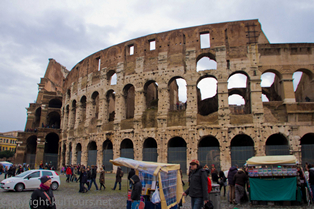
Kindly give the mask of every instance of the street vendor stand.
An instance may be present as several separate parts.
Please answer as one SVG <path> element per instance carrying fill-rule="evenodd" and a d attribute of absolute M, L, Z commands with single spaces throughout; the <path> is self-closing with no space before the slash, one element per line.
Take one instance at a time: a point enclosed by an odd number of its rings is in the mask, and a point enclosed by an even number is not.
<path fill-rule="evenodd" d="M 162 209 L 174 209 L 179 203 L 182 198 L 182 202 L 184 202 L 184 198 L 182 196 L 183 192 L 182 182 L 180 172 L 180 164 L 172 164 L 151 162 L 143 161 L 139 161 L 127 158 L 120 157 L 110 161 L 113 165 L 118 166 L 124 166 L 129 168 L 133 168 L 139 176 L 142 184 L 142 195 L 148 196 L 157 189 L 159 189 L 160 199 L 161 200 L 160 205 Z M 146 208 L 150 208 L 146 206 L 153 205 L 146 199 L 145 207 Z"/>
<path fill-rule="evenodd" d="M 273 202 L 274 201 L 301 201 L 301 194 L 300 190 L 297 186 L 298 175 L 297 170 L 297 160 L 295 156 L 291 155 L 280 155 L 276 156 L 265 156 L 253 157 L 247 160 L 248 171 L 250 188 L 250 199 L 253 204 L 259 201 Z"/>

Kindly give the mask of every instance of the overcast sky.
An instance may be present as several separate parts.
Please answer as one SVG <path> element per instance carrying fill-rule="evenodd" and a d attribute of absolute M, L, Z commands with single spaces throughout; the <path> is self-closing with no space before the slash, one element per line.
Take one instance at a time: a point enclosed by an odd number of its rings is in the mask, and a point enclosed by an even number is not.
<path fill-rule="evenodd" d="M 1 73 L 0 80 L 0 132 L 24 129 L 27 115 L 25 107 L 36 100 L 40 78 L 44 76 L 49 58 L 53 58 L 69 70 L 78 62 L 93 53 L 116 44 L 141 36 L 181 28 L 205 24 L 252 19 L 259 19 L 264 32 L 271 43 L 314 42 L 314 20 L 313 16 L 314 4 L 311 0 L 298 1 L 280 0 L 241 0 L 200 0 L 196 1 L 172 0 L 147 1 L 128 0 L 122 1 L 118 0 L 112 1 L 84 1 L 78 0 L 30 1 L 0 0 L 0 69 Z"/>

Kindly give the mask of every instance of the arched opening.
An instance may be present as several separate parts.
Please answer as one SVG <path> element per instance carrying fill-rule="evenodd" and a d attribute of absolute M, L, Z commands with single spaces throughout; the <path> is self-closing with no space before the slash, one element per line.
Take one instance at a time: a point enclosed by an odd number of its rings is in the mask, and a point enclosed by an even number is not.
<path fill-rule="evenodd" d="M 30 165 L 30 167 L 34 169 L 35 167 L 36 150 L 37 148 L 37 136 L 33 135 L 28 138 L 26 142 L 26 151 L 25 162 Z"/>
<path fill-rule="evenodd" d="M 126 113 L 125 118 L 128 119 L 134 118 L 135 100 L 135 89 L 133 85 L 131 84 L 129 84 L 125 86 L 123 92 L 124 92 L 125 106 L 125 111 L 126 109 L 125 115 Z"/>
<path fill-rule="evenodd" d="M 228 82 L 228 101 L 229 107 L 231 114 L 250 114 L 251 112 L 250 89 L 250 82 L 246 73 L 242 72 L 236 72 L 229 77 Z M 242 97 L 242 99 L 239 98 Z"/>
<path fill-rule="evenodd" d="M 185 140 L 180 137 L 175 137 L 171 139 L 170 139 L 168 143 L 168 163 L 180 164 L 181 169 L 183 173 L 186 173 L 187 169 L 186 154 L 186 144 Z"/>
<path fill-rule="evenodd" d="M 54 111 L 55 112 L 50 112 L 47 116 L 47 128 L 54 128 L 59 129 L 60 127 L 60 115 L 59 113 Z"/>
<path fill-rule="evenodd" d="M 70 141 L 69 145 L 69 149 L 68 156 L 69 161 L 68 164 L 71 165 L 72 165 L 72 144 Z"/>
<path fill-rule="evenodd" d="M 171 79 L 168 84 L 169 96 L 169 103 L 170 105 L 169 110 L 184 110 L 186 109 L 187 93 L 187 89 L 186 85 L 187 85 L 186 81 L 182 78 L 178 77 L 175 77 Z"/>
<path fill-rule="evenodd" d="M 200 59 L 197 63 L 197 72 L 207 70 L 217 70 L 217 62 L 215 60 L 211 59 L 208 57 L 204 57 Z"/>
<path fill-rule="evenodd" d="M 110 85 L 116 85 L 117 83 L 117 76 L 114 70 L 110 70 L 107 74 L 107 80 Z"/>
<path fill-rule="evenodd" d="M 107 140 L 103 142 L 103 165 L 105 166 L 105 170 L 108 171 L 112 171 L 113 169 L 112 163 L 109 162 L 109 160 L 113 159 L 113 146 L 112 142 L 108 139 Z"/>
<path fill-rule="evenodd" d="M 74 127 L 76 119 L 76 100 L 73 100 L 72 103 L 72 115 L 71 128 Z"/>
<path fill-rule="evenodd" d="M 216 169 L 219 170 L 220 170 L 220 154 L 219 143 L 217 139 L 213 136 L 204 136 L 200 141 L 198 147 L 198 159 L 200 163 L 202 166 L 207 165 L 210 167 L 211 164 L 214 164 Z"/>
<path fill-rule="evenodd" d="M 67 145 L 63 144 L 62 158 L 62 165 L 65 166 L 66 166 L 66 160 L 65 162 L 66 158 L 65 160 L 66 156 L 66 146 Z"/>
<path fill-rule="evenodd" d="M 267 71 L 261 75 L 261 82 L 262 92 L 265 96 L 263 97 L 262 95 L 262 100 L 263 102 L 274 101 L 281 101 L 281 87 L 280 80 L 279 76 L 275 73 L 271 71 L 269 72 Z M 267 101 L 266 99 L 267 96 Z"/>
<path fill-rule="evenodd" d="M 91 141 L 91 143 L 90 141 L 87 147 L 88 153 L 88 159 L 87 166 L 97 165 L 97 146 L 95 141 Z"/>
<path fill-rule="evenodd" d="M 154 81 L 148 81 L 144 86 L 144 94 L 146 102 L 146 109 L 151 109 L 149 108 L 156 109 L 158 108 L 158 84 Z"/>
<path fill-rule="evenodd" d="M 99 109 L 99 94 L 96 90 L 92 95 L 92 107 L 94 114 L 93 118 L 94 116 L 97 120 L 98 119 Z"/>
<path fill-rule="evenodd" d="M 288 141 L 284 135 L 280 133 L 276 134 L 274 134 L 269 137 L 268 138 L 266 142 L 266 150 L 265 148 L 266 155 L 288 155 L 290 154 Z"/>
<path fill-rule="evenodd" d="M 80 101 L 81 113 L 82 118 L 80 122 L 83 123 L 86 119 L 86 96 L 82 96 Z"/>
<path fill-rule="evenodd" d="M 61 108 L 62 106 L 62 102 L 58 99 L 53 99 L 49 101 L 49 103 L 48 107 L 53 108 Z"/>
<path fill-rule="evenodd" d="M 70 99 L 71 97 L 71 90 L 69 89 L 67 89 L 67 99 Z"/>
<path fill-rule="evenodd" d="M 45 139 L 44 160 L 44 163 L 49 163 L 55 167 L 55 169 L 57 168 L 58 164 L 58 152 L 59 142 L 59 138 L 58 134 L 54 133 L 48 133 Z"/>
<path fill-rule="evenodd" d="M 300 140 L 301 145 L 302 163 L 303 167 L 305 164 L 305 163 L 312 164 L 313 166 L 314 162 L 314 133 L 306 133 Z"/>
<path fill-rule="evenodd" d="M 35 119 L 33 124 L 33 128 L 36 128 L 40 126 L 40 122 L 41 112 L 41 107 L 40 107 L 36 109 L 35 114 Z"/>
<path fill-rule="evenodd" d="M 77 161 L 77 164 L 81 164 L 81 159 L 82 147 L 80 143 L 79 142 L 76 146 Z"/>
<path fill-rule="evenodd" d="M 314 102 L 314 90 L 313 73 L 307 69 L 300 69 L 293 74 L 293 81 L 295 94 L 296 102 Z"/>
<path fill-rule="evenodd" d="M 134 159 L 134 155 L 133 142 L 129 139 L 125 139 L 121 142 L 120 149 L 120 157 L 131 158 L 129 159 Z M 125 172 L 127 172 L 127 168 L 126 167 L 122 167 L 122 170 Z"/>
<path fill-rule="evenodd" d="M 108 119 L 109 122 L 114 121 L 115 117 L 115 92 L 113 90 L 109 90 L 107 93 L 106 98 L 107 103 L 108 117 L 107 115 Z"/>
<path fill-rule="evenodd" d="M 155 139 L 153 138 L 148 138 L 144 141 L 143 148 L 143 161 L 157 162 L 158 155 L 157 152 L 157 144 Z"/>
<path fill-rule="evenodd" d="M 253 156 L 254 156 L 254 142 L 250 136 L 243 134 L 239 134 L 234 137 L 231 142 L 231 163 L 234 167 L 234 165 L 239 165 L 237 166 L 242 167 L 246 162 L 246 160 Z"/>
<path fill-rule="evenodd" d="M 64 126 L 66 130 L 68 127 L 69 122 L 69 118 L 70 110 L 69 105 L 67 105 L 65 111 L 65 115 Z M 48 127 L 50 127 L 52 126 L 49 126 L 49 124 L 48 125 Z M 48 122 L 46 122 L 48 123 L 50 123 Z"/>
<path fill-rule="evenodd" d="M 197 85 L 197 93 L 198 109 L 198 113 L 201 115 L 205 116 L 215 112 L 218 111 L 218 95 L 217 80 L 213 77 L 207 77 L 200 79 L 200 80 Z"/>

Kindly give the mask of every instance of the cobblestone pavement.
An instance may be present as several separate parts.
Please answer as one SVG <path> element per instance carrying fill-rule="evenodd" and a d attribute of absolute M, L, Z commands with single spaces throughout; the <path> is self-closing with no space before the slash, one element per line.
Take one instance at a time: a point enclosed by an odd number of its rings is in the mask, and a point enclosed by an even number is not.
<path fill-rule="evenodd" d="M 57 208 L 72 209 L 94 209 L 98 208 L 113 209 L 126 209 L 127 191 L 127 186 L 126 177 L 123 178 L 121 191 L 117 190 L 114 191 L 110 189 L 113 187 L 115 178 L 114 174 L 106 174 L 106 190 L 96 191 L 94 184 L 91 189 L 88 193 L 78 193 L 79 187 L 79 183 L 72 182 L 68 183 L 65 182 L 66 179 L 64 175 L 61 175 L 61 185 L 58 190 L 54 191 L 54 195 L 56 199 Z M 29 208 L 28 202 L 33 191 L 14 192 L 10 191 L 5 191 L 0 188 L 0 209 L 16 209 Z M 247 208 L 261 209 L 264 208 L 278 208 L 282 209 L 286 208 L 293 209 L 297 209 L 314 208 L 309 206 L 288 206 L 284 207 L 280 206 L 253 206 L 248 203 L 244 204 L 239 207 L 235 207 L 227 202 L 226 197 L 221 196 L 220 204 L 222 209 Z M 186 197 L 186 203 L 180 208 L 187 209 L 191 208 L 190 198 Z M 4 175 L 0 175 L 0 181 L 4 179 Z M 186 182 L 186 175 L 184 178 Z M 187 185 L 183 188 L 186 189 Z"/>

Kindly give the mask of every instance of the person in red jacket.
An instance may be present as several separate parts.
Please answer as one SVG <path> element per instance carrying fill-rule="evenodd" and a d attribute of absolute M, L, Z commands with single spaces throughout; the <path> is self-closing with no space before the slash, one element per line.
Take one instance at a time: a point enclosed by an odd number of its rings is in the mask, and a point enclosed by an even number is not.
<path fill-rule="evenodd" d="M 72 175 L 72 171 L 70 167 L 71 166 L 67 166 L 66 173 L 66 178 L 67 176 L 66 182 L 70 183 L 69 182 L 70 176 Z"/>
<path fill-rule="evenodd" d="M 208 193 L 210 193 L 212 189 L 212 184 L 209 176 L 207 177 L 208 179 Z"/>

